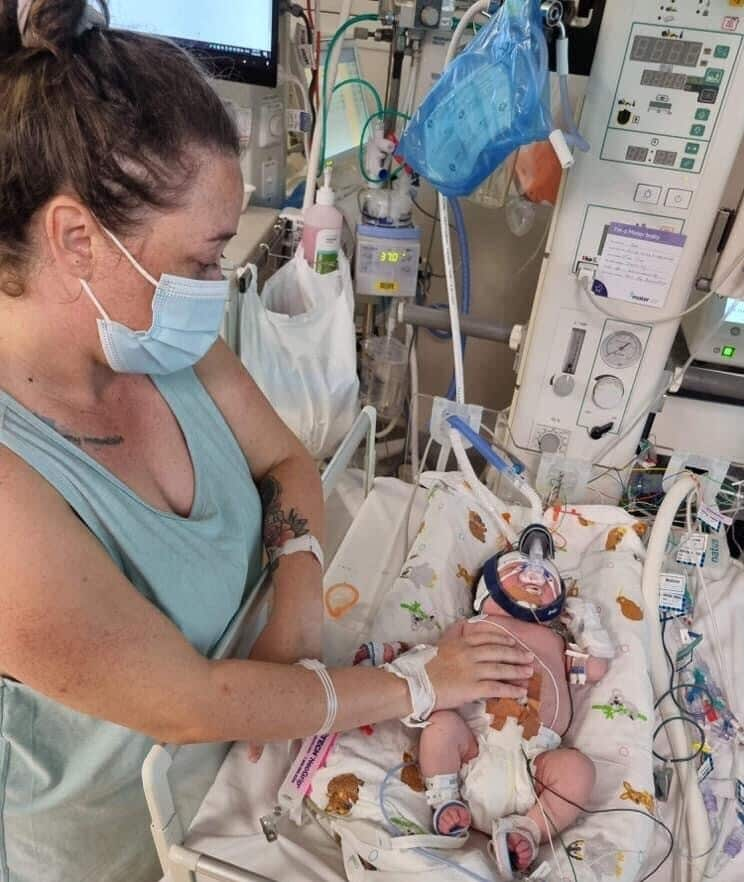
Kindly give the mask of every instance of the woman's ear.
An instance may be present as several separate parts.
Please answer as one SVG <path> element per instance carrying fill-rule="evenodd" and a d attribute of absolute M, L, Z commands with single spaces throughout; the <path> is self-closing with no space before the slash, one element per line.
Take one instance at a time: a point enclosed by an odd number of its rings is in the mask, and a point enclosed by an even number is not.
<path fill-rule="evenodd" d="M 99 235 L 98 225 L 90 211 L 73 197 L 61 195 L 52 199 L 46 207 L 44 217 L 44 231 L 52 258 L 60 271 L 77 279 L 87 279 L 92 275 L 94 251 L 94 240 Z"/>

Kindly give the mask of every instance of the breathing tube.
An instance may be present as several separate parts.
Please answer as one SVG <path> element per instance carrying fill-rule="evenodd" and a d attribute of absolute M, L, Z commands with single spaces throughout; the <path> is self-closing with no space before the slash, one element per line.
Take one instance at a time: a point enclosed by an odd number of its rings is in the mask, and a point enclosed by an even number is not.
<path fill-rule="evenodd" d="M 578 130 L 570 101 L 568 85 L 568 76 L 570 71 L 569 60 L 569 42 L 564 24 L 562 20 L 555 26 L 559 29 L 560 35 L 556 41 L 556 67 L 559 78 L 560 92 L 565 140 L 569 146 L 575 147 L 583 152 L 589 152 L 590 145 Z"/>
<path fill-rule="evenodd" d="M 469 244 L 464 216 L 461 205 L 458 199 L 452 197 L 449 202 L 453 214 L 458 240 L 461 261 L 462 287 L 462 315 L 469 315 L 471 302 L 471 270 Z M 456 392 L 454 374 L 447 393 L 448 400 L 454 400 Z M 463 357 L 466 349 L 467 338 L 464 334 L 460 334 L 460 344 Z M 453 339 L 453 346 L 458 346 L 458 341 Z"/>

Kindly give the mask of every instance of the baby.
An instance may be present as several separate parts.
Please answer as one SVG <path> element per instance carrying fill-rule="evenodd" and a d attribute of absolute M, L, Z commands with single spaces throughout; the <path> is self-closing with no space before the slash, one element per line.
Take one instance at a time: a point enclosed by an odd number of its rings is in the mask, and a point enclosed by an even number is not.
<path fill-rule="evenodd" d="M 592 792 L 595 776 L 593 762 L 578 750 L 559 747 L 570 724 L 572 705 L 567 681 L 597 683 L 605 674 L 613 651 L 607 634 L 600 626 L 596 608 L 571 598 L 564 609 L 565 592 L 559 579 L 525 579 L 524 565 L 502 567 L 498 557 L 487 562 L 477 590 L 475 606 L 482 619 L 534 653 L 534 674 L 527 684 L 526 700 L 495 699 L 478 706 L 467 722 L 458 711 L 435 711 L 420 738 L 419 763 L 427 788 L 427 799 L 434 812 L 434 828 L 441 835 L 458 835 L 472 826 L 492 837 L 491 852 L 504 878 L 511 878 L 514 870 L 525 871 L 534 860 L 539 844 L 573 823 Z M 579 647 L 563 638 L 567 627 L 555 628 L 561 613 Z M 451 627 L 466 635 L 475 622 L 459 622 Z"/>

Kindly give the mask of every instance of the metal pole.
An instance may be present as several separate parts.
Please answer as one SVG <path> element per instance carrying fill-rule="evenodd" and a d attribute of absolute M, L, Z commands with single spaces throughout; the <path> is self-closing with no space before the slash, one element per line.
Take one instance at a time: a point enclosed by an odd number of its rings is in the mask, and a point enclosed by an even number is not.
<path fill-rule="evenodd" d="M 400 322 L 420 327 L 451 332 L 450 318 L 447 311 L 424 307 L 404 302 L 399 305 L 398 317 Z M 466 336 L 495 342 L 508 344 L 512 331 L 512 326 L 501 325 L 491 322 L 484 321 L 468 316 L 461 315 L 460 320 L 462 333 Z"/>

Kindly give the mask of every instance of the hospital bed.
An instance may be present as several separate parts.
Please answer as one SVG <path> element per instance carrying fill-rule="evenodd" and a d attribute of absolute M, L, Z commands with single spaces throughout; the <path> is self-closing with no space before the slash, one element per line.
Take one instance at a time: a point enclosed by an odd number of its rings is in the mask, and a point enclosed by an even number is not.
<path fill-rule="evenodd" d="M 242 745 L 215 744 L 191 746 L 160 745 L 153 748 L 143 767 L 143 782 L 152 821 L 152 832 L 164 872 L 169 882 L 191 882 L 214 879 L 230 882 L 345 882 L 349 868 L 334 836 L 338 832 L 323 821 L 297 826 L 275 809 L 278 792 L 291 761 L 288 745 L 269 745 L 260 764 L 250 765 Z M 375 412 L 365 408 L 323 475 L 324 494 L 337 520 L 354 520 L 350 531 L 332 530 L 326 586 L 362 578 L 352 571 L 355 559 L 375 539 L 374 567 L 370 567 L 362 600 L 352 615 L 330 623 L 326 662 L 347 664 L 356 649 L 368 636 L 368 630 L 390 585 L 395 581 L 408 552 L 409 523 L 419 524 L 428 499 L 423 489 L 411 496 L 411 486 L 393 479 L 374 479 Z M 271 588 L 265 573 L 245 601 L 215 652 L 215 658 L 246 653 L 264 625 Z M 736 584 L 744 591 L 744 568 L 734 564 L 723 583 L 710 586 L 715 598 L 730 611 L 721 639 L 728 657 L 742 670 L 743 661 L 735 659 L 737 611 L 731 599 Z M 638 871 L 624 877 L 622 872 L 596 872 L 575 879 L 646 878 L 668 850 L 668 838 L 662 831 Z M 364 440 L 366 444 L 364 470 L 351 481 L 346 470 Z M 726 882 L 741 878 L 739 864 L 731 859 L 714 877 Z M 624 511 L 606 506 L 593 508 L 611 524 L 616 516 L 629 526 L 632 522 Z M 671 875 L 671 860 L 653 878 L 681 882 L 682 876 Z M 430 870 L 426 879 L 460 878 L 450 869 L 442 875 Z M 657 807 L 673 826 L 674 804 Z M 644 679 L 645 650 L 640 649 L 640 679 Z M 561 864 L 562 876 L 552 874 L 548 879 L 572 878 Z M 402 878 L 376 871 L 375 879 Z M 650 745 L 637 745 L 647 755 L 650 769 Z M 606 530 L 600 536 L 604 546 Z"/>

